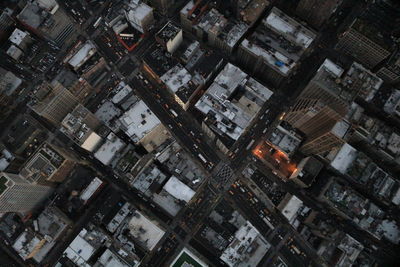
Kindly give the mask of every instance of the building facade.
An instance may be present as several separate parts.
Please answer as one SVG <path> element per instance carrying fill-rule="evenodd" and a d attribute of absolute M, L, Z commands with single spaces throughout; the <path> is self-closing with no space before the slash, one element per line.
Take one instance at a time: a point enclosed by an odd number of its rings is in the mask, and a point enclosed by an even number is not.
<path fill-rule="evenodd" d="M 59 83 L 54 81 L 52 84 L 44 83 L 38 88 L 33 100 L 30 104 L 31 109 L 39 115 L 50 121 L 52 124 L 59 125 L 66 116 L 78 105 L 78 101 L 76 97 L 68 90 Z"/>
<path fill-rule="evenodd" d="M 350 55 L 360 62 L 365 66 L 370 69 L 375 67 L 385 59 L 390 56 L 392 50 L 390 44 L 386 43 L 378 29 L 371 24 L 366 23 L 359 19 L 355 19 L 347 30 L 339 36 L 339 41 L 335 49 Z"/>
<path fill-rule="evenodd" d="M 32 209 L 36 206 L 48 196 L 51 192 L 51 188 L 47 186 L 37 185 L 31 184 L 18 175 L 6 173 L 0 173 L 0 213 L 11 212 L 27 212 Z"/>

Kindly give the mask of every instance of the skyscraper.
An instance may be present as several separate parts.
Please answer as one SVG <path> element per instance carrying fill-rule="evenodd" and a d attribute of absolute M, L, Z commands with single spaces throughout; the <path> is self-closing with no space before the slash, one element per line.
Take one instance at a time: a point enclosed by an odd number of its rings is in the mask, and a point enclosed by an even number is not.
<path fill-rule="evenodd" d="M 301 0 L 298 5 L 296 9 L 296 13 L 309 24 L 314 27 L 318 28 L 334 13 L 337 8 L 342 2 L 342 0 Z"/>
<path fill-rule="evenodd" d="M 77 106 L 78 102 L 77 98 L 68 90 L 59 83 L 54 80 L 52 84 L 45 83 L 40 86 L 35 93 L 33 101 L 30 103 L 31 109 L 41 116 L 45 118 L 54 124 L 58 126 L 68 113 L 72 112 L 75 107 Z"/>
<path fill-rule="evenodd" d="M 308 136 L 315 132 L 320 128 L 324 128 L 328 125 L 332 126 L 346 114 L 349 101 L 355 97 L 356 92 L 350 91 L 346 91 L 345 88 L 339 85 L 339 79 L 343 73 L 344 70 L 327 59 L 318 70 L 316 74 L 299 96 L 295 104 L 285 116 L 285 120 Z"/>
<path fill-rule="evenodd" d="M 32 209 L 47 197 L 51 192 L 51 187 L 39 185 L 31 184 L 24 179 L 20 176 L 15 174 L 5 173 L 0 173 L 0 213 L 9 212 L 26 212 Z"/>
<path fill-rule="evenodd" d="M 175 0 L 150 0 L 150 5 L 156 9 L 159 12 L 164 15 L 168 14 L 170 10 L 169 9 L 175 4 Z"/>
<path fill-rule="evenodd" d="M 392 84 L 400 82 L 400 49 L 398 46 L 396 52 L 391 55 L 382 65 L 377 71 L 376 74 L 386 82 L 388 83 L 392 83 Z"/>
<path fill-rule="evenodd" d="M 352 56 L 366 67 L 371 69 L 388 57 L 393 49 L 392 44 L 385 38 L 377 27 L 370 23 L 360 19 L 355 19 L 347 30 L 339 36 L 339 41 L 336 47 L 339 50 Z"/>
<path fill-rule="evenodd" d="M 344 71 L 343 69 L 327 59 L 319 69 L 314 77 L 299 96 L 295 104 L 285 116 L 285 120 L 305 134 L 307 138 L 305 143 L 301 148 L 302 152 L 306 154 L 320 154 L 328 151 L 344 142 L 342 138 L 344 137 L 349 127 L 342 119 L 347 114 L 349 103 L 356 97 L 360 90 L 356 90 L 350 86 L 343 86 L 341 77 Z"/>

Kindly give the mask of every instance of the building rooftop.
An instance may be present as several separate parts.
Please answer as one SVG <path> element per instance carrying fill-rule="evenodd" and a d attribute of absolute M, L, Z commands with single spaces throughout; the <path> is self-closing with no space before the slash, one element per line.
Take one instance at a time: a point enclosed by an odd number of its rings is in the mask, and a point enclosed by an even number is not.
<path fill-rule="evenodd" d="M 99 189 L 103 184 L 104 184 L 102 180 L 97 177 L 95 177 L 85 189 L 81 192 L 80 197 L 81 200 L 86 203 Z"/>
<path fill-rule="evenodd" d="M 195 77 L 189 81 L 189 82 L 179 88 L 175 93 L 175 94 L 182 102 L 186 104 L 190 99 L 193 95 L 193 94 L 201 85 L 201 81 Z"/>
<path fill-rule="evenodd" d="M 252 53 L 263 58 L 270 66 L 283 75 L 288 75 L 297 63 L 303 53 L 311 44 L 315 38 L 316 34 L 288 16 L 278 9 L 274 7 L 268 16 L 264 19 L 261 24 L 251 36 L 243 41 L 241 45 Z"/>
<path fill-rule="evenodd" d="M 106 141 L 105 142 L 94 154 L 95 158 L 97 159 L 105 165 L 106 165 L 110 164 L 119 151 L 127 145 L 113 133 L 111 132 L 107 137 Z"/>
<path fill-rule="evenodd" d="M 332 129 L 331 130 L 332 133 L 336 135 L 336 136 L 340 138 L 344 138 L 344 137 L 349 130 L 350 130 L 351 126 L 346 120 L 341 120 L 337 122 L 336 122 Z"/>
<path fill-rule="evenodd" d="M 177 178 L 175 176 L 171 176 L 170 178 L 164 186 L 163 189 L 177 199 L 187 202 L 189 202 L 196 192 L 192 190 L 192 189 L 182 182 Z"/>
<path fill-rule="evenodd" d="M 156 33 L 156 37 L 160 39 L 165 43 L 166 43 L 170 40 L 175 38 L 177 34 L 182 30 L 174 24 L 170 21 L 169 21 Z"/>
<path fill-rule="evenodd" d="M 326 59 L 323 63 L 318 70 L 316 74 L 313 78 L 312 81 L 325 90 L 338 97 L 344 100 L 349 102 L 353 101 L 361 90 L 357 85 L 353 84 L 347 80 L 342 78 L 344 72 L 343 68 L 328 59 Z"/>
<path fill-rule="evenodd" d="M 345 143 L 340 149 L 333 160 L 330 164 L 333 168 L 337 169 L 340 173 L 345 173 L 357 156 L 358 152 L 356 149 L 349 145 L 350 144 Z"/>
<path fill-rule="evenodd" d="M 186 248 L 184 247 L 182 250 L 174 260 L 169 266 L 170 267 L 183 267 L 187 266 L 200 267 L 204 267 L 209 266 L 206 264 L 196 256 L 190 251 Z"/>
<path fill-rule="evenodd" d="M 349 121 L 353 124 L 354 132 L 353 134 L 355 139 L 361 138 L 368 143 L 381 152 L 384 152 L 387 157 L 394 159 L 400 155 L 400 148 L 399 150 L 400 142 L 400 135 L 396 129 L 390 126 L 383 121 L 380 120 L 365 113 L 364 109 L 357 104 L 352 102 L 351 108 L 347 116 Z"/>
<path fill-rule="evenodd" d="M 15 28 L 15 29 L 10 36 L 9 39 L 12 43 L 18 46 L 22 43 L 25 37 L 29 36 L 29 33 L 27 32 L 25 32 L 17 28 Z"/>
<path fill-rule="evenodd" d="M 71 139 L 80 146 L 85 149 L 92 152 L 101 143 L 102 139 L 99 135 L 94 132 L 100 125 L 100 123 L 89 110 L 86 109 L 83 105 L 79 104 L 74 110 L 65 117 L 61 123 L 60 131 L 67 135 Z"/>
<path fill-rule="evenodd" d="M 84 228 L 75 238 L 70 244 L 64 252 L 63 255 L 68 258 L 77 265 L 87 267 L 92 266 L 87 263 L 90 258 L 97 250 L 101 246 L 108 240 L 109 242 L 109 237 L 102 232 L 96 229 L 89 230 Z"/>
<path fill-rule="evenodd" d="M 110 101 L 106 100 L 95 113 L 95 116 L 101 121 L 105 124 L 112 129 L 113 120 L 117 118 L 121 115 L 122 111 L 117 107 Z"/>
<path fill-rule="evenodd" d="M 327 200 L 329 200 L 334 207 L 347 216 L 357 225 L 362 229 L 379 239 L 385 236 L 381 228 L 385 227 L 384 222 L 386 217 L 385 212 L 369 200 L 350 187 L 335 179 L 332 179 L 323 193 Z"/>
<path fill-rule="evenodd" d="M 298 165 L 297 168 L 290 178 L 295 178 L 297 179 L 306 186 L 310 186 L 323 168 L 324 164 L 315 158 L 313 157 L 308 157 L 303 159 L 302 159 Z"/>
<path fill-rule="evenodd" d="M 0 171 L 4 171 L 9 165 L 11 161 L 15 158 L 5 147 L 1 142 L 0 144 Z"/>
<path fill-rule="evenodd" d="M 138 142 L 146 135 L 150 132 L 157 126 L 160 124 L 160 121 L 141 99 L 136 103 L 118 119 L 121 124 L 121 127 L 125 132 L 134 142 Z"/>
<path fill-rule="evenodd" d="M 27 229 L 22 233 L 14 243 L 13 247 L 23 259 L 33 258 L 32 259 L 39 263 L 45 258 L 48 253 L 54 246 L 62 234 L 72 223 L 60 210 L 55 207 L 47 207 L 38 217 L 33 223 L 34 224 L 35 232 Z"/>
<path fill-rule="evenodd" d="M 42 23 L 45 19 L 45 14 L 42 14 L 42 9 L 37 5 L 32 3 L 28 3 L 21 12 L 17 16 L 17 18 L 26 24 L 33 28 L 38 28 Z"/>
<path fill-rule="evenodd" d="M 239 0 L 238 2 L 238 6 L 240 10 L 240 16 L 243 22 L 244 22 L 249 25 L 251 25 L 256 22 L 256 21 L 262 14 L 266 7 L 270 5 L 270 2 L 267 0 Z"/>
<path fill-rule="evenodd" d="M 113 252 L 109 249 L 107 248 L 102 255 L 98 259 L 96 264 L 102 264 L 99 266 L 106 267 L 128 267 L 132 266 L 132 265 L 125 262 L 121 260 L 119 256 L 118 256 Z M 139 262 L 132 262 L 133 266 L 136 266 L 137 266 Z"/>
<path fill-rule="evenodd" d="M 205 82 L 209 80 L 213 73 L 215 73 L 217 69 L 221 66 L 224 60 L 222 56 L 218 52 L 210 50 L 197 49 L 190 57 L 185 66 L 188 71 L 193 74 L 193 73 L 197 74 L 201 76 L 203 81 Z M 189 51 L 190 45 L 185 52 Z"/>
<path fill-rule="evenodd" d="M 32 182 L 37 182 L 41 181 L 50 180 L 53 175 L 59 170 L 61 166 L 67 159 L 56 150 L 48 144 L 44 143 L 42 147 L 25 163 L 23 168 L 20 173 L 23 176 L 27 179 Z"/>
<path fill-rule="evenodd" d="M 400 117 L 400 90 L 398 89 L 394 89 L 392 93 L 388 99 L 385 103 L 383 108 L 386 113 L 393 115 Z"/>
<path fill-rule="evenodd" d="M 76 54 L 72 56 L 68 62 L 68 64 L 72 66 L 74 69 L 78 69 L 91 57 L 95 54 L 97 50 L 93 43 L 91 41 L 87 41 L 77 52 Z"/>
<path fill-rule="evenodd" d="M 17 90 L 16 89 L 22 84 L 22 80 L 15 75 L 15 74 L 0 67 L 0 93 L 8 96 L 12 96 Z"/>
<path fill-rule="evenodd" d="M 153 10 L 152 8 L 143 2 L 134 0 L 130 1 L 130 2 L 128 6 L 128 11 L 126 14 L 127 19 L 131 24 L 134 27 L 138 30 L 144 33 L 144 29 L 142 27 L 142 22 L 144 19 L 152 14 Z"/>
<path fill-rule="evenodd" d="M 33 232 L 26 229 L 17 239 L 12 246 L 15 251 L 19 254 L 19 256 L 25 260 L 28 259 L 28 258 L 35 249 L 40 247 L 44 244 L 45 240 L 43 240 L 40 236 Z"/>
<path fill-rule="evenodd" d="M 287 125 L 283 124 L 280 124 L 275 128 L 270 137 L 269 140 L 272 144 L 278 147 L 278 149 L 282 151 L 288 155 L 288 156 L 293 154 L 296 150 L 302 141 L 302 138 L 292 129 Z"/>
<path fill-rule="evenodd" d="M 225 67 L 216 78 L 213 83 L 206 92 L 196 104 L 196 108 L 209 118 L 208 119 L 212 125 L 213 130 L 222 135 L 226 135 L 236 141 L 253 120 L 263 104 L 270 98 L 273 93 L 268 89 L 249 76 L 237 67 L 229 63 Z"/>
<path fill-rule="evenodd" d="M 115 88 L 116 93 L 111 99 L 111 101 L 115 104 L 119 104 L 128 96 L 133 92 L 132 88 L 128 85 L 126 84 L 122 81 L 123 82 L 120 82 L 116 89 Z"/>
<path fill-rule="evenodd" d="M 148 65 L 152 72 L 154 72 L 159 78 L 163 75 L 168 71 L 178 64 L 178 62 L 173 58 L 171 54 L 164 50 L 162 46 L 157 43 L 152 46 L 153 47 L 146 52 L 143 57 L 143 61 Z"/>
<path fill-rule="evenodd" d="M 196 26 L 206 32 L 216 35 L 220 39 L 224 41 L 230 48 L 233 48 L 247 31 L 249 26 L 240 22 L 234 22 L 226 19 L 220 12 L 213 8 L 206 13 L 204 15 Z"/>
<path fill-rule="evenodd" d="M 147 168 L 134 179 L 131 183 L 133 187 L 142 192 L 147 196 L 151 196 L 156 190 L 161 189 L 162 185 L 165 181 L 167 177 L 160 169 L 153 165 L 152 165 L 148 168 Z"/>
<path fill-rule="evenodd" d="M 272 30 L 277 33 L 284 36 L 284 38 L 295 44 L 300 45 L 304 49 L 308 48 L 316 37 L 316 33 L 308 29 L 295 20 L 288 16 L 278 9 L 274 7 L 268 16 L 264 19 L 263 23 Z"/>
<path fill-rule="evenodd" d="M 245 224 L 238 229 L 233 240 L 229 245 L 223 252 L 219 259 L 223 260 L 228 266 L 238 266 L 242 265 L 247 266 L 256 266 L 261 260 L 270 248 L 271 246 L 251 223 L 248 220 Z"/>
<path fill-rule="evenodd" d="M 165 73 L 161 78 L 161 79 L 173 93 L 177 92 L 179 88 L 186 86 L 192 78 L 191 74 L 180 64 L 178 64 Z"/>
<path fill-rule="evenodd" d="M 157 244 L 161 239 L 165 233 L 165 232 L 150 220 L 136 210 L 129 222 L 129 226 L 130 234 L 146 248 L 151 251 Z"/>
<path fill-rule="evenodd" d="M 281 212 L 285 218 L 289 221 L 290 224 L 293 224 L 297 217 L 297 215 L 299 211 L 303 206 L 303 201 L 302 201 L 294 195 L 291 195 L 290 197 L 285 203 L 281 209 Z"/>
<path fill-rule="evenodd" d="M 367 101 L 371 101 L 383 83 L 383 80 L 378 77 L 368 69 L 364 68 L 361 64 L 354 62 L 343 78 L 341 83 L 345 86 L 359 90 L 358 96 L 362 98 Z"/>
<path fill-rule="evenodd" d="M 172 173 L 181 180 L 187 185 L 193 189 L 196 189 L 201 183 L 205 179 L 205 175 L 202 170 L 192 158 L 190 154 L 183 150 L 183 148 L 175 141 L 169 145 L 159 153 L 155 158 L 164 165 Z"/>

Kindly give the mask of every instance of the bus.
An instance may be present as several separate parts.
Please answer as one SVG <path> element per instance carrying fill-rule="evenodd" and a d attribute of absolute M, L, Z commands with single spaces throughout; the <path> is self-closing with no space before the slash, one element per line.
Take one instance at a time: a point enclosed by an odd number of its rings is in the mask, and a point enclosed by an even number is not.
<path fill-rule="evenodd" d="M 94 28 L 97 28 L 99 25 L 102 19 L 101 15 L 95 22 L 93 25 Z"/>
<path fill-rule="evenodd" d="M 207 161 L 203 155 L 199 153 L 198 156 L 206 165 Z"/>
<path fill-rule="evenodd" d="M 253 138 L 248 144 L 246 147 L 246 150 L 249 150 L 251 148 L 255 141 Z"/>
<path fill-rule="evenodd" d="M 178 117 L 178 114 L 172 109 L 170 109 L 170 111 L 173 115 L 174 117 Z"/>

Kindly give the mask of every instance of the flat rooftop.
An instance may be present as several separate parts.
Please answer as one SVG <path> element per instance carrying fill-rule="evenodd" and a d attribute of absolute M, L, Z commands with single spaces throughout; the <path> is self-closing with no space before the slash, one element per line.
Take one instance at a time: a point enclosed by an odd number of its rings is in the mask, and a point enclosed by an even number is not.
<path fill-rule="evenodd" d="M 165 233 L 164 231 L 143 215 L 139 211 L 135 211 L 130 221 L 129 222 L 129 226 L 130 234 L 150 251 L 154 248 L 161 239 Z"/>
<path fill-rule="evenodd" d="M 173 93 L 177 93 L 178 89 L 184 86 L 192 79 L 192 76 L 180 63 L 165 73 L 161 78 L 161 79 Z"/>
<path fill-rule="evenodd" d="M 271 246 L 251 223 L 248 221 L 238 229 L 233 240 L 229 245 L 223 252 L 220 258 L 223 261 L 229 266 L 257 266 L 258 264 L 270 248 Z"/>
<path fill-rule="evenodd" d="M 249 26 L 244 23 L 240 22 L 235 22 L 226 18 L 216 9 L 212 8 L 201 18 L 199 22 L 196 26 L 206 32 L 212 33 L 225 42 L 229 47 L 233 48 L 247 31 Z"/>
<path fill-rule="evenodd" d="M 195 194 L 195 191 L 194 191 L 189 187 L 174 176 L 171 176 L 170 178 L 165 185 L 163 189 L 177 199 L 184 201 L 187 203 L 190 201 Z"/>
<path fill-rule="evenodd" d="M 250 123 L 255 117 L 261 107 L 273 94 L 270 90 L 249 76 L 237 67 L 229 63 L 225 67 L 216 78 L 213 83 L 199 101 L 195 105 L 198 110 L 208 117 L 209 121 L 213 124 L 215 130 L 221 134 L 225 134 L 234 140 L 237 140 Z"/>
<path fill-rule="evenodd" d="M 285 14 L 277 8 L 273 8 L 269 15 L 264 19 L 260 25 L 252 35 L 241 43 L 242 47 L 254 54 L 262 58 L 273 68 L 284 75 L 288 75 L 289 73 L 294 67 L 304 52 L 311 44 L 315 38 L 316 34 Z"/>
<path fill-rule="evenodd" d="M 162 40 L 163 40 L 164 43 L 166 43 L 170 40 L 174 39 L 177 34 L 181 31 L 181 29 L 170 21 L 169 21 L 156 33 L 156 37 Z"/>
<path fill-rule="evenodd" d="M 157 126 L 161 123 L 158 118 L 154 114 L 142 100 L 137 102 L 127 111 L 118 119 L 121 124 L 122 128 L 125 132 L 134 142 L 138 142 L 146 135 L 150 132 Z"/>
<path fill-rule="evenodd" d="M 274 130 L 271 135 L 269 139 L 270 142 L 274 145 L 278 147 L 284 152 L 288 155 L 290 155 L 294 153 L 302 141 L 301 137 L 295 132 L 291 129 L 285 128 L 284 125 L 278 125 Z"/>
<path fill-rule="evenodd" d="M 357 94 L 366 101 L 371 101 L 383 83 L 383 80 L 357 62 L 354 62 L 349 69 L 345 75 L 342 81 L 345 87 L 346 86 L 352 87 L 353 84 L 360 85 L 360 92 Z"/>
<path fill-rule="evenodd" d="M 45 17 L 41 15 L 42 10 L 38 5 L 34 4 L 28 3 L 24 8 L 17 16 L 18 19 L 31 27 L 36 28 L 38 28 L 45 19 Z"/>
<path fill-rule="evenodd" d="M 94 55 L 97 50 L 93 43 L 91 41 L 87 41 L 75 54 L 68 62 L 68 64 L 72 66 L 75 69 L 77 69 L 83 65 L 90 57 Z"/>
<path fill-rule="evenodd" d="M 270 2 L 267 0 L 239 0 L 238 3 L 239 8 L 241 9 L 240 14 L 243 22 L 244 22 L 249 25 L 251 25 L 256 22 L 256 21 L 262 14 L 266 7 L 270 5 Z"/>
<path fill-rule="evenodd" d="M 96 158 L 105 165 L 109 165 L 115 156 L 126 144 L 113 133 L 111 132 L 107 137 L 106 141 L 105 142 L 94 154 L 95 158 Z"/>
<path fill-rule="evenodd" d="M 337 170 L 342 173 L 345 173 L 357 156 L 358 152 L 356 149 L 349 145 L 350 144 L 345 143 L 340 149 L 336 155 L 334 159 L 330 164 L 331 166 Z"/>
<path fill-rule="evenodd" d="M 154 73 L 160 77 L 176 65 L 179 63 L 173 58 L 171 54 L 164 50 L 163 48 L 160 44 L 156 43 L 155 43 L 151 49 L 149 49 L 147 53 L 143 56 L 143 60 L 150 68 Z"/>

